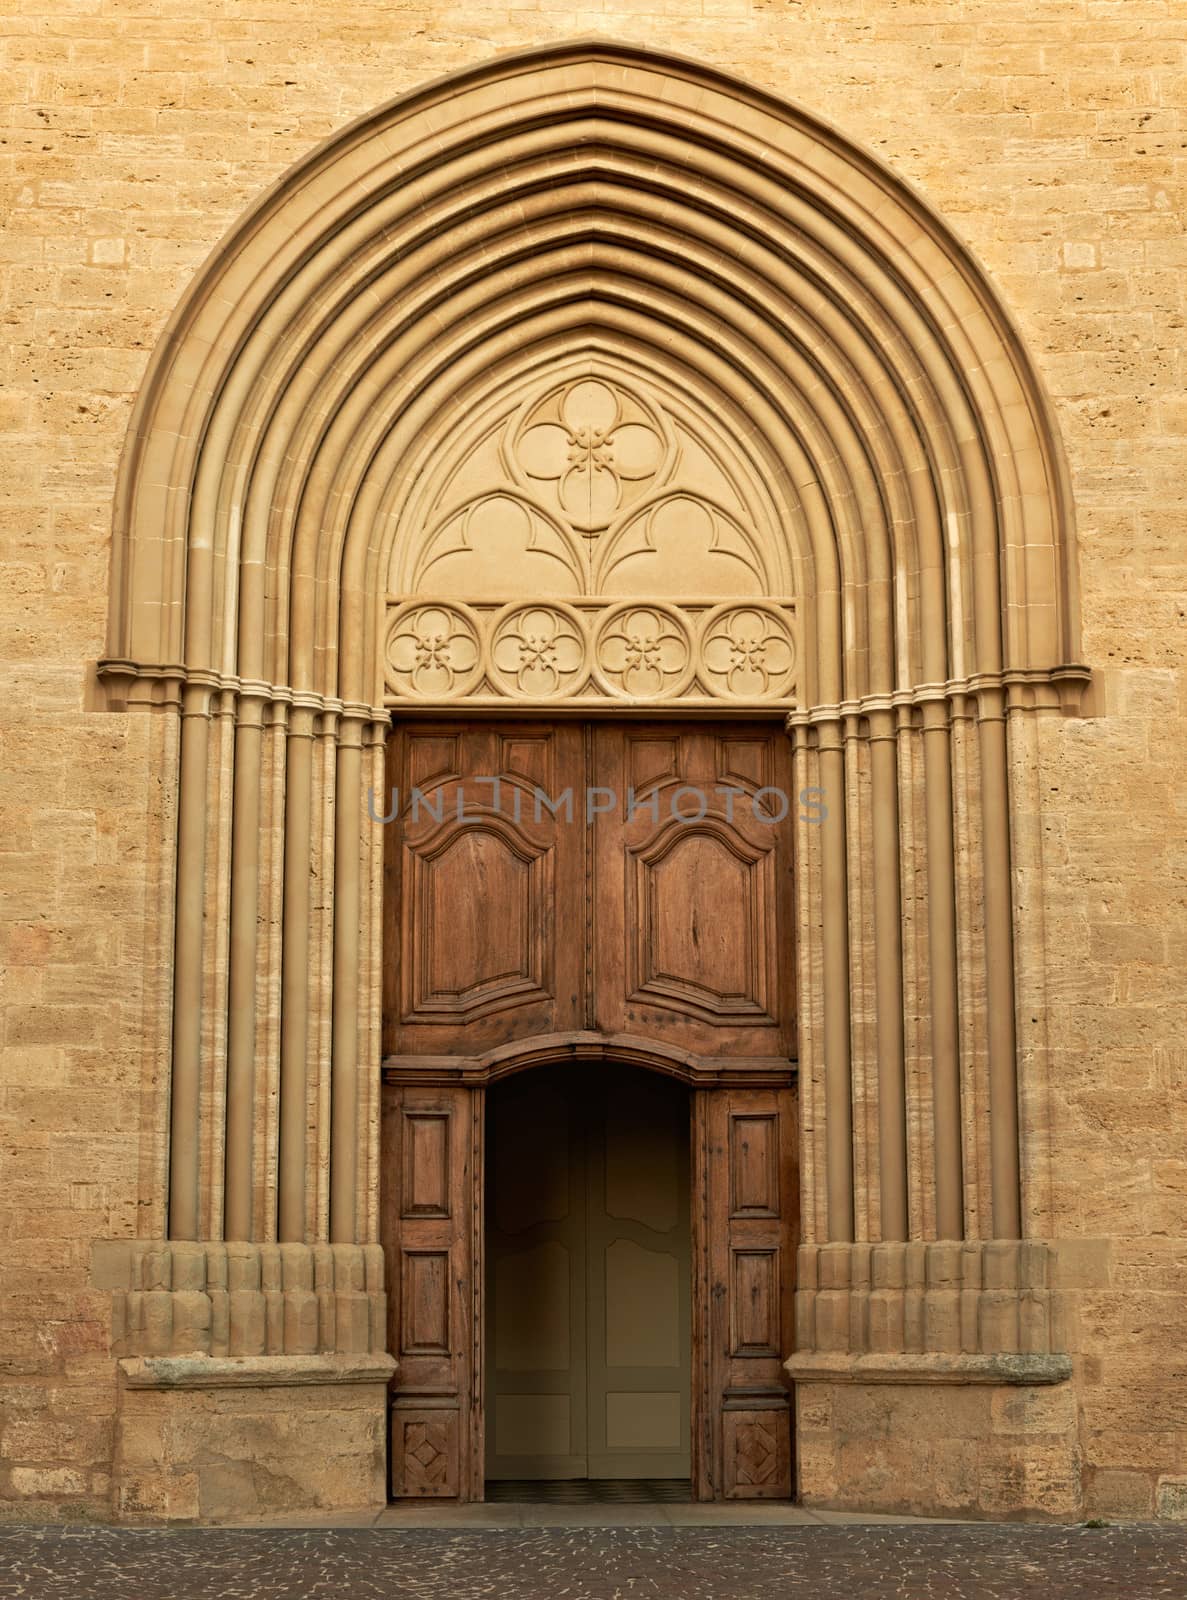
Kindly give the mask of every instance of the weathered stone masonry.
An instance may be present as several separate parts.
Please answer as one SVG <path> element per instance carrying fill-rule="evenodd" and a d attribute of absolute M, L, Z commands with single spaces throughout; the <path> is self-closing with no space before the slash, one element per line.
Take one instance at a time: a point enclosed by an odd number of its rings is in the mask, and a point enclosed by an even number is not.
<path fill-rule="evenodd" d="M 688 223 L 609 200 L 619 170 L 703 122 L 714 162 L 750 139 L 783 153 L 826 214 L 837 172 L 884 189 L 849 234 L 916 282 L 928 332 L 903 336 L 901 377 L 880 395 L 873 365 L 887 332 L 827 348 L 868 262 L 824 250 L 849 287 L 809 309 L 786 265 L 726 248 L 728 297 L 791 328 L 830 379 L 806 409 L 807 367 L 764 380 L 769 466 L 807 437 L 812 465 L 779 491 L 803 549 L 797 592 L 809 618 L 792 725 L 802 780 L 845 795 L 845 828 L 800 839 L 804 1232 L 797 1351 L 800 1491 L 821 1503 L 1059 1514 L 1177 1514 L 1187 1462 L 1172 1408 L 1183 1260 L 1182 1052 L 1175 1021 L 1184 946 L 1174 721 L 1181 718 L 1181 96 L 1184 43 L 1160 6 L 1071 6 L 1040 20 L 974 7 L 845 5 L 813 13 L 618 19 L 612 32 L 670 44 L 825 114 L 916 182 L 989 269 L 993 290 L 912 197 L 830 135 L 698 70 L 585 47 L 466 78 L 394 117 L 492 118 L 515 140 L 516 99 L 554 96 L 553 127 L 587 107 L 609 141 L 606 166 L 571 170 L 634 240 Z M 267 246 L 228 245 L 204 283 L 245 262 L 235 290 L 192 299 L 214 327 L 234 304 L 266 353 L 254 391 L 225 346 L 175 320 L 140 406 L 117 522 L 165 543 L 119 545 L 109 581 L 104 540 L 121 437 L 146 359 L 190 269 L 273 176 L 351 114 L 503 46 L 588 31 L 583 14 L 501 12 L 389 43 L 361 8 L 316 25 L 197 16 L 185 41 L 173 19 L 76 13 L 13 51 L 17 189 L 5 271 L 20 316 L 3 403 L 17 447 L 10 487 L 5 960 L 6 1318 L 0 1485 L 21 1513 L 224 1516 L 241 1490 L 225 1359 L 261 1360 L 254 1403 L 341 1433 L 354 1504 L 383 1491 L 375 1408 L 386 1374 L 374 1225 L 378 894 L 357 798 L 381 768 L 383 613 L 364 512 L 375 488 L 318 464 L 319 386 L 349 374 L 303 361 L 319 302 L 290 282 L 307 319 L 270 344 L 265 304 L 288 270 Z M 561 196 L 529 223 L 506 303 L 544 315 L 544 250 L 582 239 Z M 366 193 L 366 157 L 355 182 L 277 191 L 287 236 Z M 306 443 L 244 450 L 282 393 Z M 599 243 L 579 261 L 592 289 L 643 281 Z M 426 383 L 456 385 L 461 357 L 434 333 L 423 343 Z M 760 372 L 771 345 L 737 315 L 734 371 Z M 371 269 L 338 236 L 319 293 Z M 710 386 L 691 323 L 675 335 L 674 358 Z M 767 178 L 746 200 L 765 239 L 780 208 Z M 358 567 L 326 558 L 328 525 L 357 538 Z M 686 298 L 695 261 L 648 291 Z M 408 125 L 381 144 L 380 163 L 416 146 Z M 703 158 L 737 211 L 743 180 Z M 379 323 L 350 348 L 368 362 L 388 335 Z M 313 865 L 309 902 L 281 890 Z M 361 150 L 385 113 L 336 148 Z M 132 40 L 144 67 L 111 69 Z M 947 514 L 924 536 L 930 495 Z"/>

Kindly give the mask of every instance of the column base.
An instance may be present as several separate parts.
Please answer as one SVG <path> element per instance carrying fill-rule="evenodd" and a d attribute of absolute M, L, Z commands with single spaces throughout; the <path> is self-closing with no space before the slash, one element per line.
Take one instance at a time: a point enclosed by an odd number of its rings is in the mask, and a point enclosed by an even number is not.
<path fill-rule="evenodd" d="M 386 1422 L 388 1383 L 397 1366 L 388 1355 L 210 1357 L 204 1355 L 130 1358 L 119 1361 L 112 1516 L 123 1523 L 229 1523 L 289 1512 L 322 1514 L 383 1508 L 386 1503 Z"/>
<path fill-rule="evenodd" d="M 831 1355 L 794 1358 L 786 1365 L 796 1384 L 798 1495 L 803 1504 L 818 1508 L 960 1518 L 1065 1521 L 1083 1514 L 1075 1389 L 1067 1382 L 1071 1364 L 1066 1356 L 965 1356 L 916 1355 L 847 1357 Z"/>

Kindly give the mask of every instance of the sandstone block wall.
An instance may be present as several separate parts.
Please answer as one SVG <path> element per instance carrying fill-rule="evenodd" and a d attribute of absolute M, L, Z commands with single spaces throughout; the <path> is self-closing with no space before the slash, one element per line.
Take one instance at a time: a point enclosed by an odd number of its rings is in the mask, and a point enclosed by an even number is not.
<path fill-rule="evenodd" d="M 184 1387 L 184 1373 L 170 1373 L 163 1387 L 140 1387 L 152 1362 L 136 1361 L 121 1363 L 114 1437 L 114 1516 L 123 1521 L 246 1521 L 269 1514 L 377 1509 L 386 1502 L 386 1372 L 356 1372 L 359 1381 L 307 1384 L 298 1358 L 280 1382 L 196 1389 Z M 170 1387 L 180 1376 L 182 1387 Z"/>
<path fill-rule="evenodd" d="M 893 1513 L 1068 1521 L 1082 1515 L 1081 1470 L 1075 1390 L 1067 1384 L 1046 1388 L 842 1384 L 830 1389 L 802 1385 L 797 1394 L 797 1437 L 801 1470 L 811 1485 L 804 1503 L 847 1509 L 877 1509 Z M 919 1492 L 922 1483 L 939 1489 L 939 1498 Z"/>
<path fill-rule="evenodd" d="M 668 0 L 444 5 L 188 0 L 34 0 L 6 18 L 0 70 L 0 161 L 7 223 L 0 241 L 0 425 L 6 437 L 0 492 L 0 1039 L 0 1499 L 20 1517 L 110 1515 L 117 1395 L 110 1345 L 111 1294 L 90 1279 L 92 1240 L 162 1236 L 155 1084 L 164 1066 L 140 1022 L 147 995 L 170 981 L 154 842 L 171 805 L 171 751 L 152 745 L 154 719 L 90 713 L 90 667 L 104 651 L 111 500 L 120 448 L 143 365 L 191 274 L 237 215 L 310 145 L 389 96 L 498 50 L 595 33 L 689 53 L 801 102 L 914 181 L 986 265 L 1014 314 L 1056 402 L 1077 495 L 1085 659 L 1099 674 L 1093 718 L 1042 724 L 1047 902 L 1026 912 L 1046 919 L 1050 1056 L 1024 1065 L 1029 1167 L 1052 1166 L 1051 1186 L 1029 1191 L 1029 1231 L 1062 1242 L 1052 1284 L 1064 1296 L 1076 1366 L 1073 1413 L 1041 1424 L 1058 1461 L 1035 1503 L 1069 1510 L 1056 1480 L 1074 1451 L 1088 1514 L 1187 1516 L 1187 1146 L 1180 1109 L 1187 1087 L 1182 1015 L 1186 946 L 1187 393 L 1184 382 L 1187 18 L 1168 0 Z M 981 1471 L 994 1438 L 1015 1424 L 1012 1395 L 972 1389 L 974 1444 L 953 1456 L 953 1478 Z M 871 1456 L 855 1480 L 872 1487 L 889 1458 Z M 870 1434 L 859 1396 L 849 1398 L 854 1438 Z M 1018 1405 L 1060 1405 L 1037 1390 Z"/>

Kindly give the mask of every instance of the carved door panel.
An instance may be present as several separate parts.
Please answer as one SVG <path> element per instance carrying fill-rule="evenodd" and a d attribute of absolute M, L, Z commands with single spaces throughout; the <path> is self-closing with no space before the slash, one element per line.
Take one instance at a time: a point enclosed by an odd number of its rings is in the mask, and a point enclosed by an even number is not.
<path fill-rule="evenodd" d="M 584 829 L 543 802 L 584 784 L 583 733 L 578 725 L 500 724 L 454 725 L 411 724 L 399 730 L 389 745 L 389 791 L 398 794 L 398 821 L 387 829 L 388 949 L 397 955 L 385 963 L 385 1054 L 471 1054 L 509 1040 L 581 1027 L 584 1002 Z"/>
<path fill-rule="evenodd" d="M 798 1228 L 795 1101 L 792 1089 L 698 1090 L 694 1112 L 694 1273 L 694 1492 L 698 1499 L 790 1498 L 792 1482 L 792 1432 L 790 1398 L 782 1364 L 791 1349 L 795 1250 Z"/>
<path fill-rule="evenodd" d="M 604 1031 L 653 1037 L 711 1056 L 789 1057 L 794 1051 L 790 826 L 791 772 L 787 737 L 769 725 L 615 725 L 596 726 L 593 741 L 596 783 L 618 801 L 596 820 L 594 865 L 596 1025 Z"/>
<path fill-rule="evenodd" d="M 389 1348 L 398 1362 L 398 1387 L 391 1410 L 391 1486 L 394 1497 L 471 1499 L 481 1494 L 482 1433 L 481 1212 L 482 1090 L 408 1087 L 384 1090 L 382 1125 L 383 1219 L 389 1301 Z"/>

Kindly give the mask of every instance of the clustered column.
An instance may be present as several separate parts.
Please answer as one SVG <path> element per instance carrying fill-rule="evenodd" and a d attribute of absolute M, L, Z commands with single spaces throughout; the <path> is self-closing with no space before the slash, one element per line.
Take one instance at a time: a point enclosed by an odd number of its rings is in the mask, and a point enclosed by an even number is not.
<path fill-rule="evenodd" d="M 823 792 L 823 821 L 801 809 L 798 846 L 801 871 L 813 861 L 820 901 L 800 929 L 809 946 L 802 954 L 806 1097 L 818 1039 L 824 1133 L 817 1133 L 816 1183 L 823 1186 L 823 1237 L 829 1244 L 919 1238 L 962 1240 L 973 1216 L 983 1237 L 1016 1239 L 1020 1230 L 1019 1166 L 1012 925 L 1004 698 L 1000 673 L 791 714 L 787 722 L 796 747 L 798 780 Z M 979 816 L 980 861 L 957 849 L 954 826 L 953 701 L 970 698 L 977 707 L 977 746 L 963 803 Z M 980 1177 L 966 1168 L 962 1143 L 962 1105 L 980 1082 L 983 1074 L 989 1110 L 990 1182 L 982 1203 L 968 1187 Z M 864 1165 L 878 1180 L 864 1207 L 855 1205 L 855 1141 L 865 1137 L 866 1123 L 855 1114 L 855 1083 L 860 1079 L 876 1097 L 876 1148 Z M 853 953 L 863 951 L 873 975 L 873 1029 L 854 1028 Z M 917 804 L 921 826 L 903 830 L 900 800 L 904 740 L 916 756 L 907 770 L 922 774 Z M 984 941 L 972 947 L 958 925 L 958 903 L 984 905 Z M 851 921 L 849 884 L 868 881 L 873 893 L 869 927 Z M 919 1018 L 915 1071 L 907 1060 L 904 1018 Z M 962 1029 L 959 1005 L 962 992 L 981 1014 L 975 1029 Z M 869 784 L 847 783 L 847 762 L 868 769 Z M 981 973 L 961 973 L 962 952 L 972 948 Z M 904 968 L 904 935 L 914 939 L 917 961 Z M 985 1038 L 987 1062 L 961 1040 Z M 852 815 L 852 806 L 869 805 L 869 817 Z M 875 1059 L 859 1059 L 865 1037 Z M 920 1099 L 920 1087 L 929 1082 L 930 1104 Z"/>
<path fill-rule="evenodd" d="M 389 727 L 386 712 L 246 680 L 232 686 L 235 718 L 233 780 L 227 793 L 211 769 L 210 725 L 215 688 L 212 673 L 183 689 L 178 813 L 172 1085 L 169 1142 L 169 1237 L 197 1240 L 204 1230 L 203 1183 L 221 1189 L 223 1239 L 348 1244 L 367 1242 L 374 1222 L 358 1208 L 360 1160 L 367 1155 L 371 1109 L 360 1093 L 360 1073 L 373 1052 L 376 919 L 371 915 L 381 843 L 363 831 L 364 769 Z M 261 933 L 268 913 L 263 883 L 278 830 L 283 871 L 278 995 L 273 993 Z M 226 919 L 208 915 L 207 840 L 229 832 L 230 868 Z M 327 1076 L 330 1119 L 328 1196 L 314 1191 L 316 1143 L 312 1106 Z M 312 969 L 313 918 L 326 920 L 334 941 L 329 1011 Z M 226 967 L 226 1035 L 203 1010 L 215 989 L 208 979 L 222 962 Z M 332 742 L 329 784 L 320 779 L 314 746 L 320 736 Z M 267 800 L 280 760 L 284 803 L 273 817 Z M 320 859 L 318 841 L 324 833 L 332 842 L 328 861 Z M 319 1039 L 329 1036 L 329 1061 L 319 1060 Z M 314 898 L 317 881 L 333 889 Z M 218 1040 L 225 1036 L 225 1060 L 219 1061 Z M 277 1094 L 267 1093 L 268 1075 L 276 1081 Z"/>

